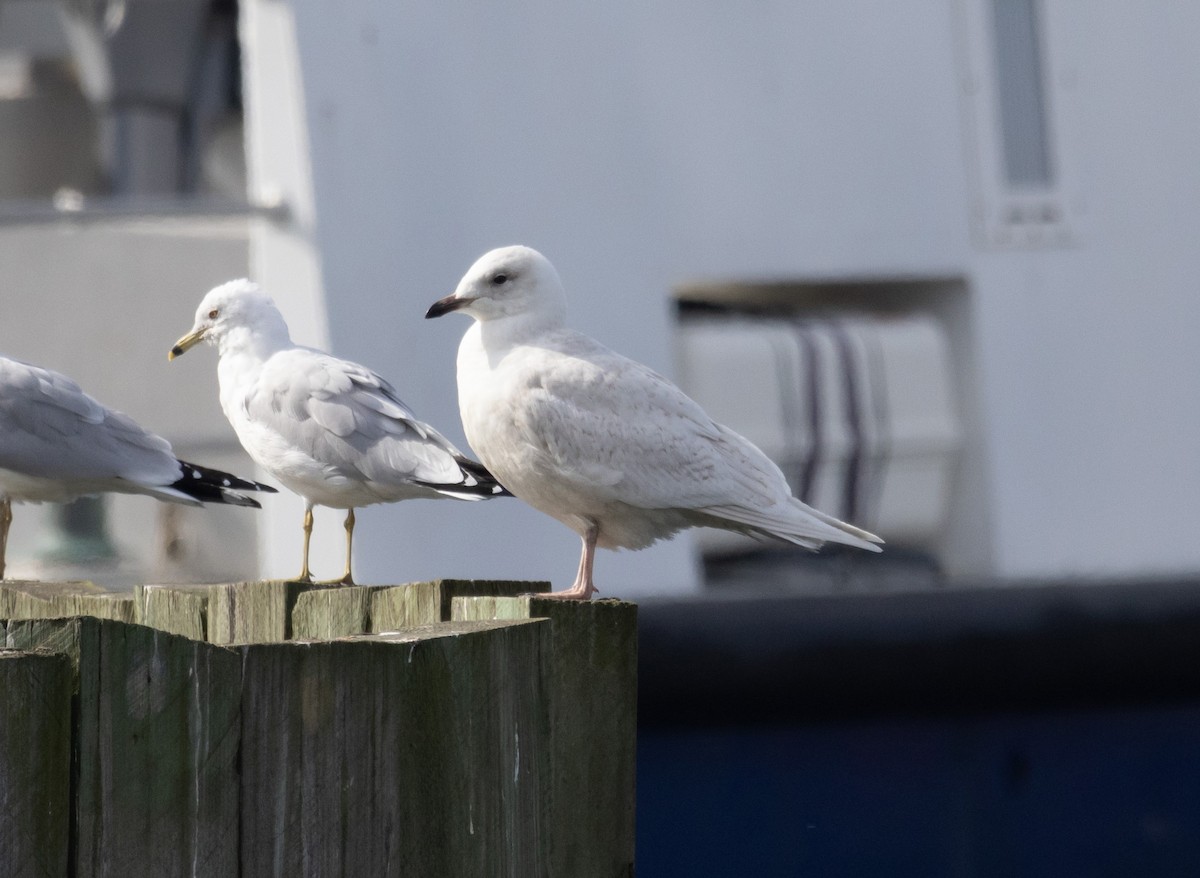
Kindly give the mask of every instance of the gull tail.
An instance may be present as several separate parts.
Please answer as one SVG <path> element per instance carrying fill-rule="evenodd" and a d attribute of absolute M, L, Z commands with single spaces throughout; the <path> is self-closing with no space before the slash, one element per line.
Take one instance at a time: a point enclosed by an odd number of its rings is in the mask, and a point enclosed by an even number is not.
<path fill-rule="evenodd" d="M 482 500 L 511 495 L 482 464 L 457 453 L 454 458 L 462 476 L 462 481 L 458 483 L 435 483 L 417 480 L 417 483 L 450 497 L 465 500 Z"/>
<path fill-rule="evenodd" d="M 255 508 L 260 508 L 260 504 L 255 500 L 236 491 L 259 491 L 275 493 L 276 489 L 271 486 L 244 479 L 222 471 L 189 463 L 181 460 L 179 463 L 183 470 L 183 475 L 168 487 L 192 500 L 204 503 L 216 503 Z"/>
<path fill-rule="evenodd" d="M 787 504 L 767 510 L 756 510 L 738 506 L 706 507 L 701 512 L 718 519 L 716 526 L 779 539 L 814 550 L 826 542 L 840 543 L 873 552 L 880 552 L 881 538 L 820 511 L 792 497 Z"/>

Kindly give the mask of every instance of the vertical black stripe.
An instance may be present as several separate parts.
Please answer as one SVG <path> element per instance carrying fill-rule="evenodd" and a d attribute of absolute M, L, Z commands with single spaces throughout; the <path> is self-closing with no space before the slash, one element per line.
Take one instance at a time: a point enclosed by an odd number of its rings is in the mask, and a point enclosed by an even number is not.
<path fill-rule="evenodd" d="M 821 369 L 817 343 L 810 325 L 802 321 L 795 324 L 795 330 L 803 360 L 807 370 L 807 382 L 804 390 L 807 396 L 808 410 L 808 426 L 812 440 L 808 454 L 800 461 L 797 476 L 796 495 L 804 502 L 813 504 L 818 469 L 823 450 L 822 431 Z M 797 392 L 802 399 L 805 394 L 799 393 L 802 385 L 798 379 Z"/>
<path fill-rule="evenodd" d="M 831 321 L 830 326 L 838 353 L 847 424 L 850 434 L 850 446 L 845 468 L 842 489 L 841 517 L 850 522 L 858 520 L 860 511 L 860 494 L 863 478 L 864 445 L 862 403 L 858 370 L 852 348 L 852 343 L 844 321 Z"/>
<path fill-rule="evenodd" d="M 870 325 L 869 343 L 866 348 L 870 406 L 874 427 L 874 437 L 870 457 L 870 482 L 864 489 L 864 517 L 859 524 L 873 530 L 877 525 L 879 506 L 887 470 L 892 454 L 892 430 L 887 388 L 888 384 L 881 336 L 887 323 L 878 319 L 872 319 Z"/>

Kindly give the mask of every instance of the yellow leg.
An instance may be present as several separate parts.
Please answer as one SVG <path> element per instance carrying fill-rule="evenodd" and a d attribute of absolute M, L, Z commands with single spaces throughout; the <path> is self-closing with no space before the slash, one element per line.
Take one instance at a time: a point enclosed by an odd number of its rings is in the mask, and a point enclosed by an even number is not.
<path fill-rule="evenodd" d="M 306 504 L 305 514 L 303 521 L 303 544 L 302 569 L 296 581 L 303 582 L 311 582 L 312 578 L 309 567 L 309 552 L 310 542 L 313 526 L 313 513 L 311 504 Z"/>
<path fill-rule="evenodd" d="M 0 501 L 0 580 L 4 579 L 7 541 L 10 527 L 12 520 L 11 500 L 7 497 L 2 501 Z"/>
<path fill-rule="evenodd" d="M 346 554 L 345 571 L 341 582 L 346 585 L 353 585 L 354 581 L 352 575 L 352 552 L 353 532 L 355 524 L 355 519 L 354 508 L 348 510 L 344 524 L 346 535 Z"/>

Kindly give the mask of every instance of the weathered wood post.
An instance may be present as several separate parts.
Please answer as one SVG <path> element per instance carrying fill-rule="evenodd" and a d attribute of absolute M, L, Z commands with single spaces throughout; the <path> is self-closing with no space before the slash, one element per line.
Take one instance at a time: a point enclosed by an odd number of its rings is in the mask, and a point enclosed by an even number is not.
<path fill-rule="evenodd" d="M 30 736 L 64 723 L 77 760 L 68 772 L 49 743 L 38 760 L 60 766 L 0 775 L 19 796 L 35 782 L 60 805 L 0 813 L 0 842 L 17 832 L 42 840 L 73 837 L 70 871 L 30 871 L 75 876 L 474 876 L 624 876 L 632 874 L 636 609 L 621 603 L 571 604 L 517 595 L 545 584 L 447 581 L 393 587 L 318 588 L 292 583 L 247 583 L 213 588 L 146 586 L 134 597 L 104 598 L 103 611 L 152 623 L 157 627 L 88 616 L 7 622 L 5 643 L 23 651 L 14 689 L 41 694 L 42 664 L 65 680 L 30 727 L 0 712 L 0 773 Z M 87 588 L 2 584 L 0 605 L 13 615 L 64 615 L 82 600 L 101 600 Z"/>
<path fill-rule="evenodd" d="M 631 792 L 635 785 L 637 648 L 635 604 L 608 600 L 580 603 L 533 597 L 492 597 L 455 598 L 452 613 L 454 619 L 546 619 L 550 624 L 549 654 L 541 666 L 552 733 L 544 763 L 549 769 L 551 875 L 625 875 L 634 859 L 635 805 Z"/>
<path fill-rule="evenodd" d="M 0 650 L 0 835 L 0 874 L 14 878 L 36 878 L 67 875 L 70 804 L 71 711 L 72 669 L 68 659 L 60 654 Z"/>

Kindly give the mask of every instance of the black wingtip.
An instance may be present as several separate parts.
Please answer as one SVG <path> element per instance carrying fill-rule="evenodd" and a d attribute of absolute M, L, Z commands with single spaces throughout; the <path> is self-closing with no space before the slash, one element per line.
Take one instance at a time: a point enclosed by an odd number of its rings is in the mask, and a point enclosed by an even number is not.
<path fill-rule="evenodd" d="M 463 474 L 463 481 L 454 484 L 434 483 L 416 480 L 416 483 L 448 496 L 466 500 L 475 500 L 514 496 L 497 481 L 484 465 L 465 456 L 457 455 L 455 460 Z"/>
<path fill-rule="evenodd" d="M 253 508 L 261 508 L 261 504 L 252 498 L 243 495 L 238 491 L 255 491 L 269 493 L 277 493 L 277 489 L 269 485 L 242 478 L 226 472 L 194 464 L 184 461 L 178 461 L 184 473 L 171 487 L 202 503 L 216 503 Z"/>
<path fill-rule="evenodd" d="M 456 461 L 462 470 L 474 477 L 480 489 L 489 496 L 500 497 L 506 496 L 510 497 L 514 496 L 507 490 L 483 464 L 470 458 L 460 455 L 456 457 Z"/>
<path fill-rule="evenodd" d="M 226 491 L 222 494 L 220 499 L 210 502 L 217 502 L 235 506 L 248 508 L 261 509 L 261 504 L 257 501 L 249 497 L 233 492 Z"/>

